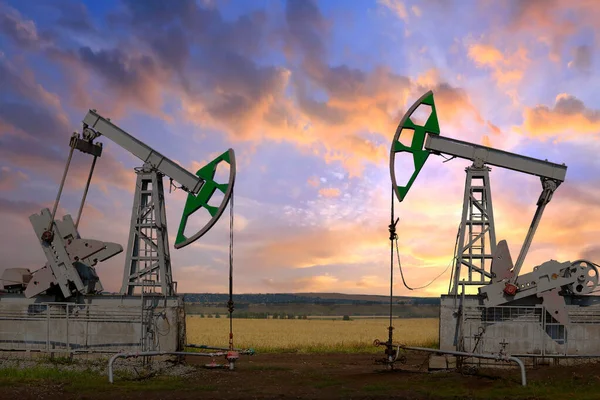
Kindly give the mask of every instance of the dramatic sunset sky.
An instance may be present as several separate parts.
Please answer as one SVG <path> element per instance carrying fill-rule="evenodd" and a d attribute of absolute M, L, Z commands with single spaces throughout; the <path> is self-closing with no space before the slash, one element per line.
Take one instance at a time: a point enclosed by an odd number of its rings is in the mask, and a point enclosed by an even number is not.
<path fill-rule="evenodd" d="M 398 121 L 409 106 L 430 88 L 434 92 L 442 135 L 569 165 L 566 182 L 559 187 L 542 220 L 522 272 L 550 258 L 565 261 L 586 258 L 600 263 L 600 107 L 597 41 L 600 2 L 593 0 L 452 1 L 437 0 L 321 1 L 239 0 L 159 1 L 110 0 L 81 2 L 76 0 L 34 1 L 0 1 L 0 270 L 10 267 L 41 268 L 46 261 L 27 216 L 52 206 L 67 157 L 69 140 L 90 107 L 192 172 L 231 146 L 235 149 L 238 163 L 235 197 L 235 292 L 296 292 L 319 291 L 374 294 L 388 294 L 389 270 L 388 231 L 390 200 L 389 149 Z M 400 249 L 408 285 L 419 286 L 441 273 L 451 261 L 460 216 L 466 161 L 431 156 L 405 202 L 396 204 Z M 104 137 L 104 153 L 99 160 L 79 231 L 83 237 L 121 243 L 126 248 L 137 159 Z M 186 196 L 181 190 L 170 194 L 165 180 L 173 274 L 180 292 L 227 292 L 228 249 L 228 210 L 213 230 L 194 244 L 178 250 L 172 248 Z M 539 178 L 494 168 L 491 172 L 497 239 L 507 239 L 515 260 L 526 233 L 541 189 Z M 76 215 L 91 157 L 75 154 L 58 215 Z M 120 290 L 125 254 L 96 267 L 107 291 Z M 448 290 L 449 271 L 427 289 L 409 292 L 396 280 L 396 295 L 436 296 Z"/>

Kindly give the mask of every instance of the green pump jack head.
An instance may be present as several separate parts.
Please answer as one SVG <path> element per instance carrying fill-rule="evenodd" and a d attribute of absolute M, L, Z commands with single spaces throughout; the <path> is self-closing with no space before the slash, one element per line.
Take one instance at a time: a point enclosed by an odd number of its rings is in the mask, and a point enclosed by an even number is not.
<path fill-rule="evenodd" d="M 236 174 L 235 154 L 233 149 L 229 149 L 202 168 L 197 171 L 196 175 L 205 181 L 197 195 L 189 192 L 185 205 L 174 247 L 177 249 L 187 246 L 197 240 L 210 230 L 218 220 L 223 213 L 229 202 L 233 192 Z M 189 216 L 202 209 L 210 214 L 211 218 L 207 224 L 200 230 L 196 233 L 187 238 L 184 233 Z M 229 164 L 229 179 L 227 183 L 216 183 L 215 176 L 218 165 L 222 162 Z M 224 194 L 222 202 L 218 207 L 207 204 L 217 189 Z"/>
<path fill-rule="evenodd" d="M 428 91 L 415 102 L 402 117 L 392 142 L 390 153 L 390 172 L 394 192 L 399 201 L 402 202 L 407 194 L 430 154 L 430 151 L 424 149 L 426 134 L 435 135 L 440 135 L 440 130 L 432 91 Z M 398 185 L 395 169 L 395 164 L 396 154 L 404 152 L 412 154 L 414 165 L 414 171 L 406 185 L 402 186 Z M 413 113 L 417 110 L 420 105 L 427 105 L 431 107 L 431 113 L 423 126 L 415 124 L 411 119 Z M 399 141 L 402 134 L 407 132 L 408 129 L 414 131 L 410 147 L 403 144 Z"/>

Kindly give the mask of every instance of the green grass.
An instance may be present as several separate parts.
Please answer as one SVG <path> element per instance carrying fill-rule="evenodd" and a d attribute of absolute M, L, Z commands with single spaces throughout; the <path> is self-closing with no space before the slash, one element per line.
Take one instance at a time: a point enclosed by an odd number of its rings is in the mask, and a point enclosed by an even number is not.
<path fill-rule="evenodd" d="M 76 393 L 83 392 L 112 391 L 153 391 L 188 390 L 189 384 L 179 377 L 155 376 L 150 379 L 143 376 L 135 376 L 117 371 L 114 372 L 115 383 L 110 386 L 106 375 L 84 368 L 72 371 L 49 366 L 37 366 L 26 368 L 6 368 L 0 369 L 0 386 L 24 385 L 51 382 L 55 384 L 65 384 L 65 391 Z M 203 390 L 212 391 L 218 388 L 213 385 L 195 385 L 193 390 Z"/>
<path fill-rule="evenodd" d="M 364 395 L 383 396 L 405 393 L 438 399 L 487 399 L 574 400 L 587 400 L 598 399 L 598 388 L 600 384 L 600 373 L 594 373 L 592 364 L 585 375 L 572 372 L 566 369 L 545 377 L 529 377 L 528 388 L 521 387 L 518 370 L 511 371 L 507 379 L 497 377 L 495 372 L 483 371 L 472 377 L 463 377 L 455 373 L 445 373 L 431 374 L 423 373 L 407 375 L 403 372 L 393 372 L 398 379 L 383 379 L 388 372 L 382 372 L 382 382 L 375 382 L 353 387 L 351 379 L 328 375 L 321 370 L 306 371 L 297 376 L 297 389 L 303 385 L 320 390 L 334 391 L 339 394 L 351 396 L 360 393 Z M 65 370 L 52 366 L 40 366 L 29 368 L 10 368 L 0 369 L 0 386 L 4 387 L 28 385 L 37 386 L 47 383 L 63 384 L 65 392 L 80 395 L 101 393 L 109 398 L 118 398 L 119 394 L 138 392 L 214 392 L 220 389 L 219 385 L 202 381 L 177 377 L 156 376 L 149 379 L 115 374 L 115 381 L 113 385 L 108 384 L 106 376 L 89 370 L 81 363 L 82 368 L 72 371 Z M 283 372 L 270 378 L 276 380 L 288 375 L 296 377 L 295 368 L 273 365 L 245 365 L 244 369 L 258 372 L 262 371 Z M 254 387 L 253 392 L 260 393 L 261 387 Z"/>
<path fill-rule="evenodd" d="M 34 366 L 36 367 L 22 368 L 8 368 L 0 369 L 0 378 L 17 379 L 49 379 L 72 380 L 90 378 L 99 376 L 98 374 L 88 370 L 78 371 L 60 370 L 56 368 L 41 366 Z"/>

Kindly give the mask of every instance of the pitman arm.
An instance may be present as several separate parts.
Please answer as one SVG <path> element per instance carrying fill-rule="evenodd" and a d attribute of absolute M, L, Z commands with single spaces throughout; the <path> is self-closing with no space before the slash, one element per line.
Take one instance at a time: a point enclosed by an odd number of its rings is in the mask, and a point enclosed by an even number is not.
<path fill-rule="evenodd" d="M 513 270 L 513 275 L 509 280 L 505 289 L 508 295 L 515 294 L 517 287 L 515 284 L 524 261 L 542 216 L 544 210 L 546 206 L 550 201 L 554 192 L 558 185 L 555 181 L 546 178 L 542 178 L 543 190 L 538 200 L 536 212 L 533 219 Z"/>

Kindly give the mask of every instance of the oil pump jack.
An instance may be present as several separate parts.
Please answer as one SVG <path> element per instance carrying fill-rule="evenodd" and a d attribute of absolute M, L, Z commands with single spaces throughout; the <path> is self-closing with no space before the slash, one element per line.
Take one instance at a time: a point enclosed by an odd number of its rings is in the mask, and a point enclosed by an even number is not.
<path fill-rule="evenodd" d="M 174 246 L 177 249 L 188 245 L 200 238 L 214 225 L 222 214 L 231 198 L 236 174 L 234 150 L 230 149 L 193 174 L 112 123 L 91 109 L 83 120 L 82 134 L 75 132 L 70 139 L 70 151 L 53 210 L 43 209 L 40 214 L 31 214 L 30 219 L 47 261 L 43 267 L 31 273 L 28 269 L 14 268 L 5 270 L 2 277 L 4 288 L 12 292 L 22 292 L 28 299 L 44 292 L 65 299 L 102 292 L 103 288 L 94 267 L 99 262 L 107 260 L 123 251 L 120 244 L 82 238 L 77 230 L 97 159 L 102 153 L 102 144 L 94 140 L 104 136 L 144 162 L 142 166 L 135 169 L 137 176 L 121 294 L 132 295 L 140 288 L 154 288 L 166 297 L 176 295 L 176 283 L 172 278 L 164 197 L 163 176 L 169 177 L 171 182 L 177 182 L 188 195 Z M 93 159 L 76 221 L 68 214 L 60 220 L 54 220 L 74 149 L 92 155 Z M 188 218 L 202 207 L 211 217 L 204 227 L 189 237 L 185 234 Z M 218 165 L 223 162 L 229 165 L 229 180 L 224 183 L 216 183 L 215 176 Z M 219 205 L 210 205 L 209 201 L 217 189 L 225 195 Z"/>
<path fill-rule="evenodd" d="M 592 295 L 597 287 L 600 266 L 588 260 L 564 261 L 550 260 L 533 267 L 531 272 L 522 274 L 521 270 L 546 206 L 550 203 L 557 188 L 565 181 L 567 168 L 564 164 L 558 164 L 467 142 L 441 136 L 433 94 L 430 90 L 419 98 L 408 110 L 399 123 L 390 149 L 390 170 L 392 186 L 391 222 L 389 226 L 391 246 L 390 274 L 392 282 L 394 267 L 394 241 L 399 254 L 396 229 L 399 219 L 394 219 L 394 197 L 402 202 L 431 154 L 440 155 L 448 161 L 455 158 L 466 160 L 473 163 L 467 167 L 461 220 L 453 259 L 454 263 L 448 293 L 440 297 L 439 349 L 428 349 L 398 344 L 393 337 L 393 285 L 390 286 L 390 317 L 389 336 L 386 342 L 375 340 L 374 345 L 386 347 L 384 363 L 393 368 L 394 363 L 406 361 L 399 349 L 413 350 L 433 353 L 430 359 L 430 368 L 452 368 L 443 354 L 457 357 L 455 366 L 462 366 L 465 359 L 508 361 L 516 356 L 531 357 L 535 360 L 549 356 L 557 360 L 572 357 L 591 357 L 600 353 L 600 297 Z M 535 213 L 514 265 L 506 240 L 496 241 L 489 172 L 490 165 L 538 177 L 542 186 Z M 414 167 L 414 171 L 407 163 L 397 164 L 399 154 L 407 155 Z M 399 182 L 397 172 L 413 171 L 404 182 Z M 466 293 L 467 286 L 477 286 L 477 295 Z M 426 111 L 427 117 L 423 120 L 417 111 Z M 401 274 L 400 255 L 396 254 Z"/>
<path fill-rule="evenodd" d="M 394 194 L 399 201 L 403 201 L 430 154 L 442 155 L 471 161 L 472 165 L 466 168 L 466 179 L 461 223 L 449 294 L 456 296 L 465 285 L 477 285 L 479 297 L 485 308 L 513 304 L 536 304 L 540 301 L 553 318 L 563 325 L 569 325 L 569 316 L 566 309 L 565 297 L 574 297 L 590 294 L 598 285 L 598 265 L 590 261 L 580 260 L 562 262 L 551 260 L 534 267 L 532 272 L 520 274 L 527 254 L 545 209 L 559 185 L 565 180 L 567 168 L 564 164 L 558 164 L 467 142 L 441 136 L 432 92 L 429 91 L 416 101 L 409 109 L 400 122 L 392 143 L 390 155 L 390 170 Z M 506 240 L 496 241 L 488 165 L 536 176 L 541 180 L 542 190 L 537 202 L 537 208 L 515 264 L 513 264 Z M 399 185 L 396 178 L 396 156 L 399 152 L 412 154 L 415 170 L 405 185 Z M 421 126 L 413 121 L 413 115 L 419 107 L 430 108 L 430 114 Z M 402 144 L 401 136 L 412 134 L 409 144 Z"/>

